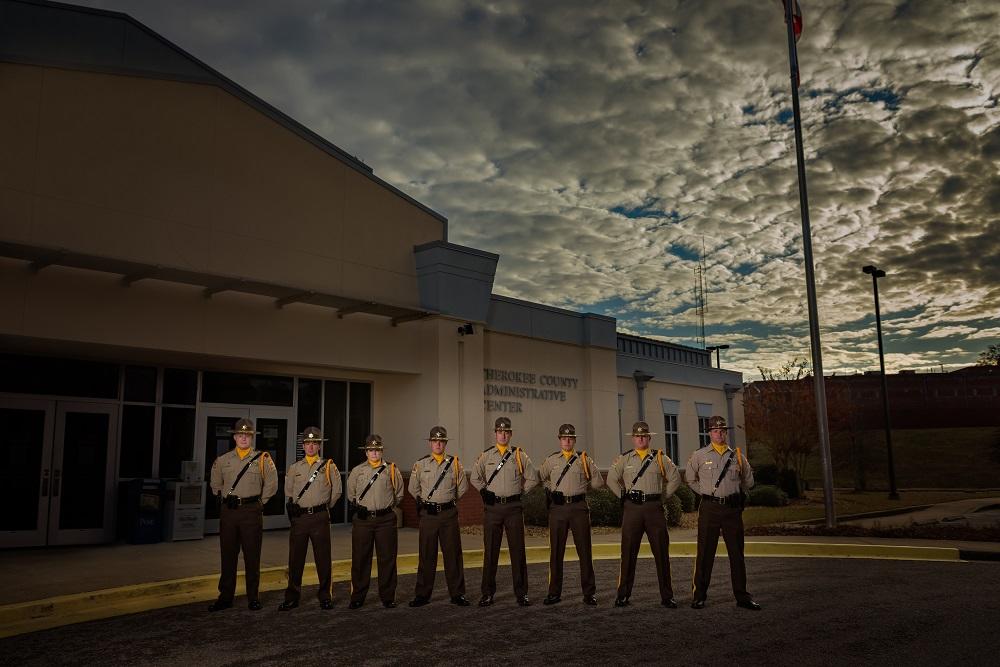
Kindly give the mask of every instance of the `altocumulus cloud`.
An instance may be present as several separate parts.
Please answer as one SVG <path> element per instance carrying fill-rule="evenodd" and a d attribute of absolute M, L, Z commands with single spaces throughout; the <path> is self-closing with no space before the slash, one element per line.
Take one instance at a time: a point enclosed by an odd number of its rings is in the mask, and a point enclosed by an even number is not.
<path fill-rule="evenodd" d="M 379 175 L 450 217 L 451 240 L 501 253 L 496 290 L 513 296 L 614 315 L 626 331 L 690 343 L 696 329 L 692 291 L 697 256 L 706 249 L 709 342 L 730 342 L 727 365 L 749 372 L 809 354 L 784 26 L 777 0 L 527 2 L 254 0 L 147 2 L 136 0 L 89 0 L 86 4 L 128 12 L 369 164 Z M 996 41 L 999 12 L 994 1 L 847 0 L 836 3 L 803 0 L 805 32 L 800 43 L 803 118 L 826 369 L 845 372 L 876 365 L 870 281 L 859 268 L 874 262 L 890 273 L 880 284 L 890 369 L 967 365 L 997 335 L 1000 312 L 1000 53 Z"/>

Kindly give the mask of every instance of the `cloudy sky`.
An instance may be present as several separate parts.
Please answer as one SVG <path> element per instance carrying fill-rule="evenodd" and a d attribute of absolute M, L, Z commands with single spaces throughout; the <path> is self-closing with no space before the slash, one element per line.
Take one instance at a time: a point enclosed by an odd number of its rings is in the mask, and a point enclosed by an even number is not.
<path fill-rule="evenodd" d="M 757 377 L 756 366 L 772 367 L 810 354 L 785 31 L 779 0 L 539 1 L 377 0 L 171 0 L 82 0 L 84 4 L 126 12 L 372 166 L 377 174 L 449 218 L 450 241 L 500 253 L 496 293 L 617 317 L 623 331 L 694 345 L 698 327 L 694 309 L 695 268 L 704 247 L 708 344 L 727 343 L 723 364 Z M 825 371 L 842 373 L 878 367 L 871 280 L 860 268 L 874 262 L 888 273 L 880 289 L 889 369 L 945 370 L 969 364 L 1000 334 L 1000 6 L 995 0 L 801 0 L 806 28 L 800 42 L 802 110 Z"/>

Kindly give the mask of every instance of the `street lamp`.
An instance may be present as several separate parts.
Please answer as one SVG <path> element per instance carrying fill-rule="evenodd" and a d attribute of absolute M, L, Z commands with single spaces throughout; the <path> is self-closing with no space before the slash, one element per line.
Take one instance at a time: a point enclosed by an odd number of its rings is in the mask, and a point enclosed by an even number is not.
<path fill-rule="evenodd" d="M 887 380 L 884 361 L 883 340 L 880 316 L 880 309 L 878 291 L 878 279 L 886 276 L 885 272 L 873 265 L 863 266 L 863 272 L 872 276 L 880 367 L 884 416 L 885 434 L 887 449 L 889 485 L 889 499 L 899 499 L 896 483 L 894 466 L 888 398 Z"/>
<path fill-rule="evenodd" d="M 721 345 L 711 346 L 706 346 L 706 350 L 710 352 L 714 351 L 716 354 L 717 368 L 721 368 L 720 360 L 719 351 L 722 350 L 730 349 L 730 345 L 726 344 Z"/>

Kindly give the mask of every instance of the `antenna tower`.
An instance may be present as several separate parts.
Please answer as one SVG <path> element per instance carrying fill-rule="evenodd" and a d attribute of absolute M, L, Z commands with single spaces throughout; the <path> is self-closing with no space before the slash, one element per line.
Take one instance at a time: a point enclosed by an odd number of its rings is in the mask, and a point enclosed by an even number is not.
<path fill-rule="evenodd" d="M 706 343 L 705 318 L 705 314 L 707 307 L 707 297 L 705 287 L 705 244 L 703 235 L 702 242 L 702 251 L 699 257 L 699 261 L 694 270 L 695 276 L 695 298 L 696 314 L 698 317 L 698 330 L 697 341 L 700 346 L 705 347 Z"/>

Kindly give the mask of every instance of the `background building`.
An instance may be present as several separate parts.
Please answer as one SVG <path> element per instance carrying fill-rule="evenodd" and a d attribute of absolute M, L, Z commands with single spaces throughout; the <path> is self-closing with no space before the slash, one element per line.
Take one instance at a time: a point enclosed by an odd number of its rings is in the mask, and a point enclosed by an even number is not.
<path fill-rule="evenodd" d="M 372 169 L 124 14 L 33 0 L 0 0 L 0 341 L 0 547 L 102 542 L 114 539 L 119 483 L 136 478 L 178 478 L 189 460 L 203 476 L 216 456 L 233 445 L 227 430 L 238 417 L 253 417 L 261 433 L 257 447 L 270 451 L 281 474 L 301 453 L 295 433 L 318 424 L 330 439 L 324 451 L 345 473 L 364 458 L 357 446 L 370 431 L 384 436 L 388 455 L 405 469 L 426 451 L 426 434 L 434 423 L 449 427 L 450 449 L 469 464 L 491 440 L 493 419 L 503 414 L 514 420 L 515 437 L 537 460 L 555 448 L 558 424 L 577 424 L 581 445 L 605 468 L 629 442 L 621 435 L 640 415 L 671 436 L 656 439 L 683 462 L 698 444 L 701 420 L 715 410 L 741 424 L 740 374 L 711 368 L 708 352 L 616 333 L 614 318 L 553 308 L 492 294 L 498 255 L 449 243 L 445 218 L 377 177 Z M 279 496 L 265 508 L 267 527 L 287 525 Z M 216 529 L 218 512 L 209 504 L 205 531 Z"/>

